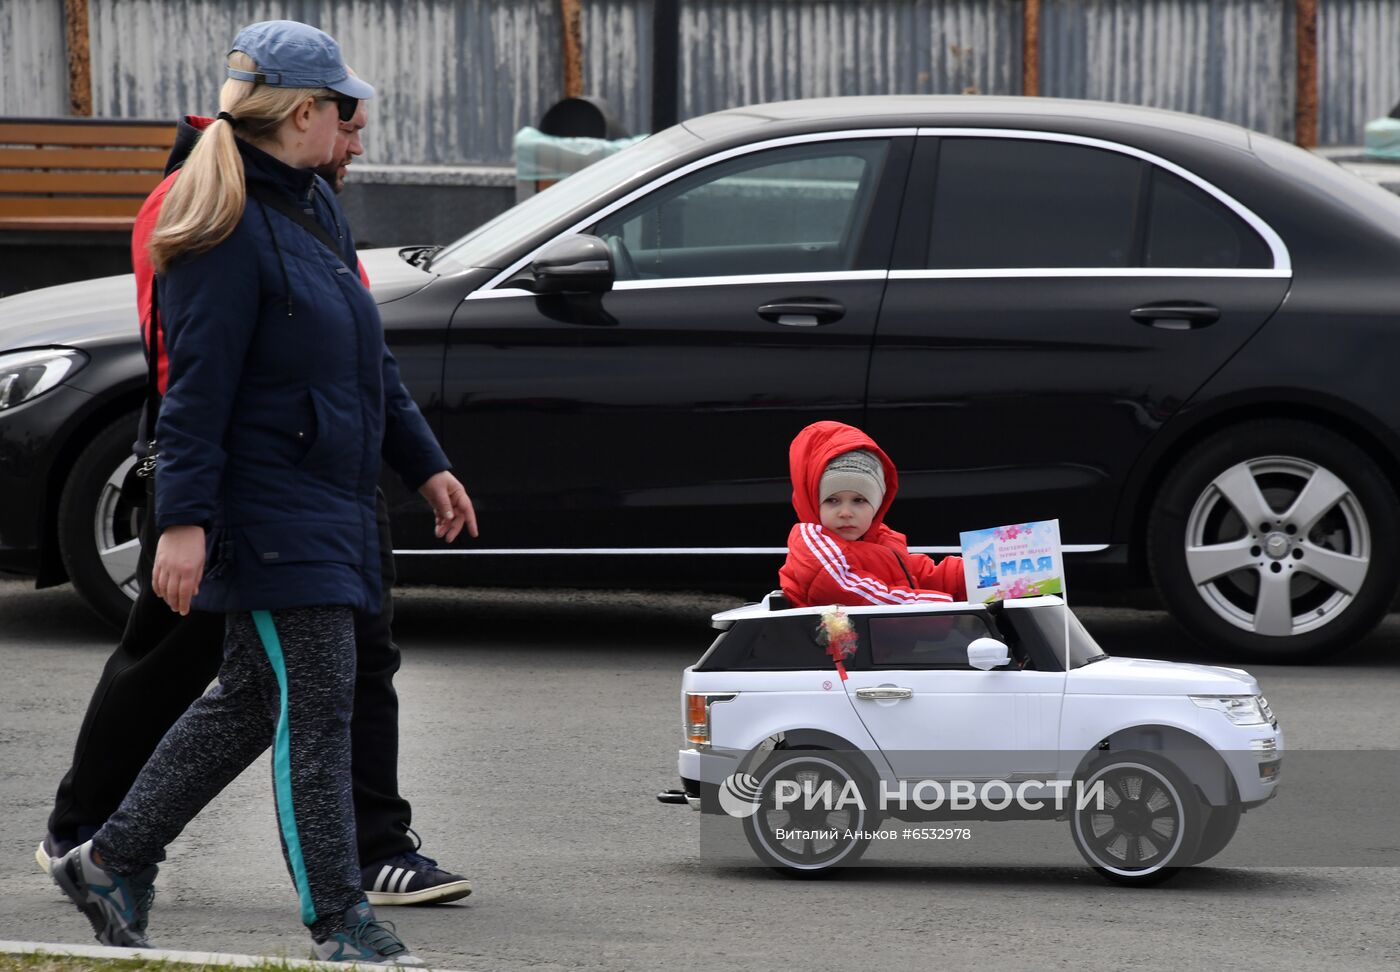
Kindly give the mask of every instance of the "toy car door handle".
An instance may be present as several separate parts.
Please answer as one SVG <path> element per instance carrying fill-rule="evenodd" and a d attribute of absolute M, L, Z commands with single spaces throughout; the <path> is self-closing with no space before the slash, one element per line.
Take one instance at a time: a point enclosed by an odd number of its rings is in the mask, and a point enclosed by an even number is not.
<path fill-rule="evenodd" d="M 876 700 L 888 700 L 907 699 L 913 696 L 912 688 L 889 686 L 857 688 L 856 693 L 857 699 Z"/>
<path fill-rule="evenodd" d="M 840 303 L 821 299 L 796 299 L 765 304 L 756 308 L 757 314 L 765 320 L 788 326 L 810 327 L 834 322 L 844 316 L 845 308 Z"/>
<path fill-rule="evenodd" d="M 1220 318 L 1219 308 L 1199 303 L 1186 301 L 1145 305 L 1129 312 L 1132 319 L 1137 322 L 1159 328 L 1175 330 L 1187 330 L 1208 326 Z"/>

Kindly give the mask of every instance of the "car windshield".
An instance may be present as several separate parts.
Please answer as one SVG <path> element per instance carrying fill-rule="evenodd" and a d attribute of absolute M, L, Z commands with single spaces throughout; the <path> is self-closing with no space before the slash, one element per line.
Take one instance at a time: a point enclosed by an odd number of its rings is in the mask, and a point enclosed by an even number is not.
<path fill-rule="evenodd" d="M 433 257 L 433 265 L 449 262 L 463 268 L 479 267 L 498 268 L 504 266 L 504 257 L 548 223 L 584 206 L 592 200 L 619 185 L 646 172 L 696 142 L 698 138 L 680 126 L 675 126 L 601 160 L 558 182 L 483 224 L 444 248 Z"/>
<path fill-rule="evenodd" d="M 1073 613 L 1060 605 L 1047 605 L 1021 610 L 1020 618 L 1028 618 L 1054 652 L 1057 659 L 1065 657 L 1066 635 L 1066 615 L 1068 615 L 1068 639 L 1069 669 L 1072 670 L 1108 657 Z"/>

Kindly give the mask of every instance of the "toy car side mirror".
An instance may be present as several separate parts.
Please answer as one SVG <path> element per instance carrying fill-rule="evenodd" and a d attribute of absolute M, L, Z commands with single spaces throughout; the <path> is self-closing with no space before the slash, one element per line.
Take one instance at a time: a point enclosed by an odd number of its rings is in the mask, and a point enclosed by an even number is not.
<path fill-rule="evenodd" d="M 969 665 L 979 670 L 986 671 L 1009 664 L 1010 660 L 1009 648 L 1005 643 L 990 637 L 981 637 L 972 641 L 968 646 L 968 661 Z"/>

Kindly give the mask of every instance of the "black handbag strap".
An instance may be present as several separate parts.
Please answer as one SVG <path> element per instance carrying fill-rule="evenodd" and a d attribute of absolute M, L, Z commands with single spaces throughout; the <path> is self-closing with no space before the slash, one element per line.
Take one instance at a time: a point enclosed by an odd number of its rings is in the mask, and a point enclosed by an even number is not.
<path fill-rule="evenodd" d="M 147 354 L 148 366 L 147 389 L 144 430 L 144 438 L 149 448 L 155 439 L 155 429 L 161 398 L 159 387 L 159 343 L 158 339 L 159 319 L 158 275 L 153 273 L 151 279 L 149 317 L 147 323 Z"/>
<path fill-rule="evenodd" d="M 260 184 L 250 184 L 247 189 L 248 194 L 267 207 L 275 209 L 304 228 L 327 247 L 344 263 L 344 257 L 340 243 L 335 240 L 320 222 L 315 219 L 312 212 L 297 206 L 286 198 L 286 196 Z"/>

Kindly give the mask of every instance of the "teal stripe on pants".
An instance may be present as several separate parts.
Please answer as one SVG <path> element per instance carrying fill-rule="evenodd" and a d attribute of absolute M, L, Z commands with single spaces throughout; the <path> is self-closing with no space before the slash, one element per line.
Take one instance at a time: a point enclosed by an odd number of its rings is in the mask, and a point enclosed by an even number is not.
<path fill-rule="evenodd" d="M 291 780 L 287 672 L 281 644 L 269 611 L 252 611 L 251 615 L 278 683 L 280 700 L 278 717 L 273 746 L 274 789 L 278 818 L 300 903 L 303 923 L 309 926 L 317 921 L 295 818 Z"/>

